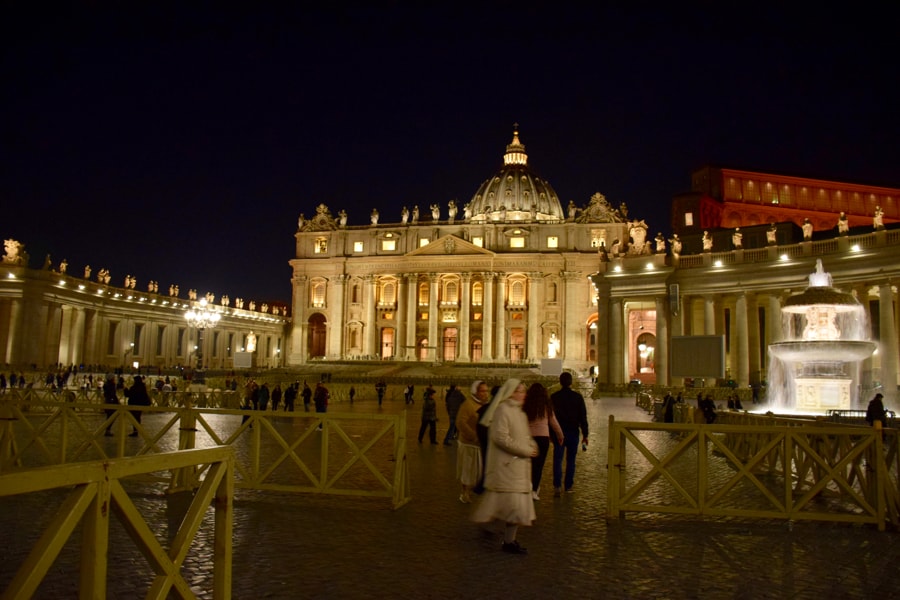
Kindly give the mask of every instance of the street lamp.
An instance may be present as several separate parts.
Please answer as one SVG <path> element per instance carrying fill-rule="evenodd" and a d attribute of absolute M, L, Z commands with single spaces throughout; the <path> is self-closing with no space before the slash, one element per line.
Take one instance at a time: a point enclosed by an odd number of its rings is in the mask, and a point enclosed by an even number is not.
<path fill-rule="evenodd" d="M 202 383 L 203 358 L 202 355 L 202 337 L 204 329 L 209 328 L 214 328 L 218 323 L 221 318 L 220 314 L 209 306 L 205 298 L 199 301 L 197 306 L 185 313 L 185 317 L 189 325 L 195 327 L 198 331 L 198 340 L 196 352 L 197 362 L 197 374 L 193 381 L 196 383 Z"/>

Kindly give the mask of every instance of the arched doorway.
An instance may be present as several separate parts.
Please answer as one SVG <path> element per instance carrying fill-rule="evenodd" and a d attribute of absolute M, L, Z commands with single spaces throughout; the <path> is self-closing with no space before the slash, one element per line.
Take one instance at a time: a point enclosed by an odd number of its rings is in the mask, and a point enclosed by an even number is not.
<path fill-rule="evenodd" d="M 381 350 L 382 348 L 381 357 L 383 359 L 391 359 L 394 355 L 394 328 L 383 328 L 381 335 Z"/>
<path fill-rule="evenodd" d="M 586 342 L 587 355 L 586 359 L 595 364 L 597 360 L 598 338 L 599 332 L 598 317 L 597 313 L 595 313 L 588 319 L 587 326 L 587 344 Z"/>
<path fill-rule="evenodd" d="M 443 361 L 455 361 L 457 352 L 456 346 L 457 346 L 457 328 L 445 328 L 443 336 Z"/>
<path fill-rule="evenodd" d="M 315 313 L 308 318 L 308 358 L 314 358 L 325 357 L 326 353 L 326 318 L 320 313 Z"/>
<path fill-rule="evenodd" d="M 418 347 L 418 360 L 423 361 L 427 361 L 429 348 L 428 347 L 428 338 L 423 338 L 419 340 Z"/>
<path fill-rule="evenodd" d="M 526 355 L 525 336 L 525 330 L 522 328 L 510 328 L 510 341 L 509 354 L 511 362 L 520 362 L 524 360 Z"/>

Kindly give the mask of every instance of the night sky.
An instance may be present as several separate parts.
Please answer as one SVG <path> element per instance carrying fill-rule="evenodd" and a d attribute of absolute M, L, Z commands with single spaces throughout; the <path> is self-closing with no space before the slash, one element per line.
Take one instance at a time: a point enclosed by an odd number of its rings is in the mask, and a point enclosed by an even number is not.
<path fill-rule="evenodd" d="M 889 3 L 854 5 L 853 15 L 822 6 L 808 12 L 759 4 L 704 3 L 675 10 L 567 9 L 557 4 L 494 3 L 485 8 L 457 2 L 425 9 L 401 2 L 374 2 L 315 9 L 249 8 L 226 13 L 213 2 L 153 3 L 67 3 L 54 10 L 29 8 L 36 3 L 3 2 L 0 11 L 0 207 L 0 235 L 23 242 L 35 268 L 49 252 L 55 265 L 65 257 L 71 274 L 80 274 L 85 264 L 110 270 L 114 285 L 133 274 L 142 290 L 150 279 L 180 288 L 269 302 L 290 300 L 290 267 L 298 214 L 314 215 L 318 203 L 349 212 L 349 225 L 365 225 L 374 206 L 386 222 L 397 222 L 402 205 L 466 202 L 499 167 L 516 122 L 533 171 L 550 182 L 563 202 L 585 205 L 596 191 L 615 205 L 626 201 L 631 218 L 645 218 L 653 231 L 668 231 L 670 197 L 689 188 L 691 170 L 707 164 L 900 188 L 898 64 L 900 45 Z"/>

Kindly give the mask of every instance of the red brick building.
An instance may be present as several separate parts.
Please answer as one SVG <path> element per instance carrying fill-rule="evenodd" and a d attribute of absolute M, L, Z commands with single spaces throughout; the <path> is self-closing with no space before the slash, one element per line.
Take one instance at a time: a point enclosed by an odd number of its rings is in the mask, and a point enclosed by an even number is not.
<path fill-rule="evenodd" d="M 706 166 L 693 172 L 691 191 L 674 197 L 672 205 L 672 231 L 679 234 L 689 234 L 709 229 L 743 227 L 772 223 L 791 222 L 801 226 L 806 218 L 813 224 L 815 231 L 835 229 L 839 213 L 844 212 L 848 218 L 850 227 L 871 226 L 876 207 L 882 207 L 884 224 L 900 222 L 900 189 L 855 184 Z"/>

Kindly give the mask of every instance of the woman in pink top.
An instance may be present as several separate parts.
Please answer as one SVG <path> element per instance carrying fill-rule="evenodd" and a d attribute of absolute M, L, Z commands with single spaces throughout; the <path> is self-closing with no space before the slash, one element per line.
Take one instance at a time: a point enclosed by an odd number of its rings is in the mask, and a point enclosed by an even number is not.
<path fill-rule="evenodd" d="M 538 455 L 532 459 L 531 467 L 532 475 L 532 495 L 534 500 L 539 500 L 539 488 L 543 470 L 549 447 L 550 439 L 549 437 L 551 426 L 556 437 L 561 443 L 563 439 L 563 434 L 560 426 L 553 412 L 552 404 L 547 390 L 541 383 L 533 383 L 526 393 L 523 409 L 527 416 L 531 433 L 538 446 Z"/>

